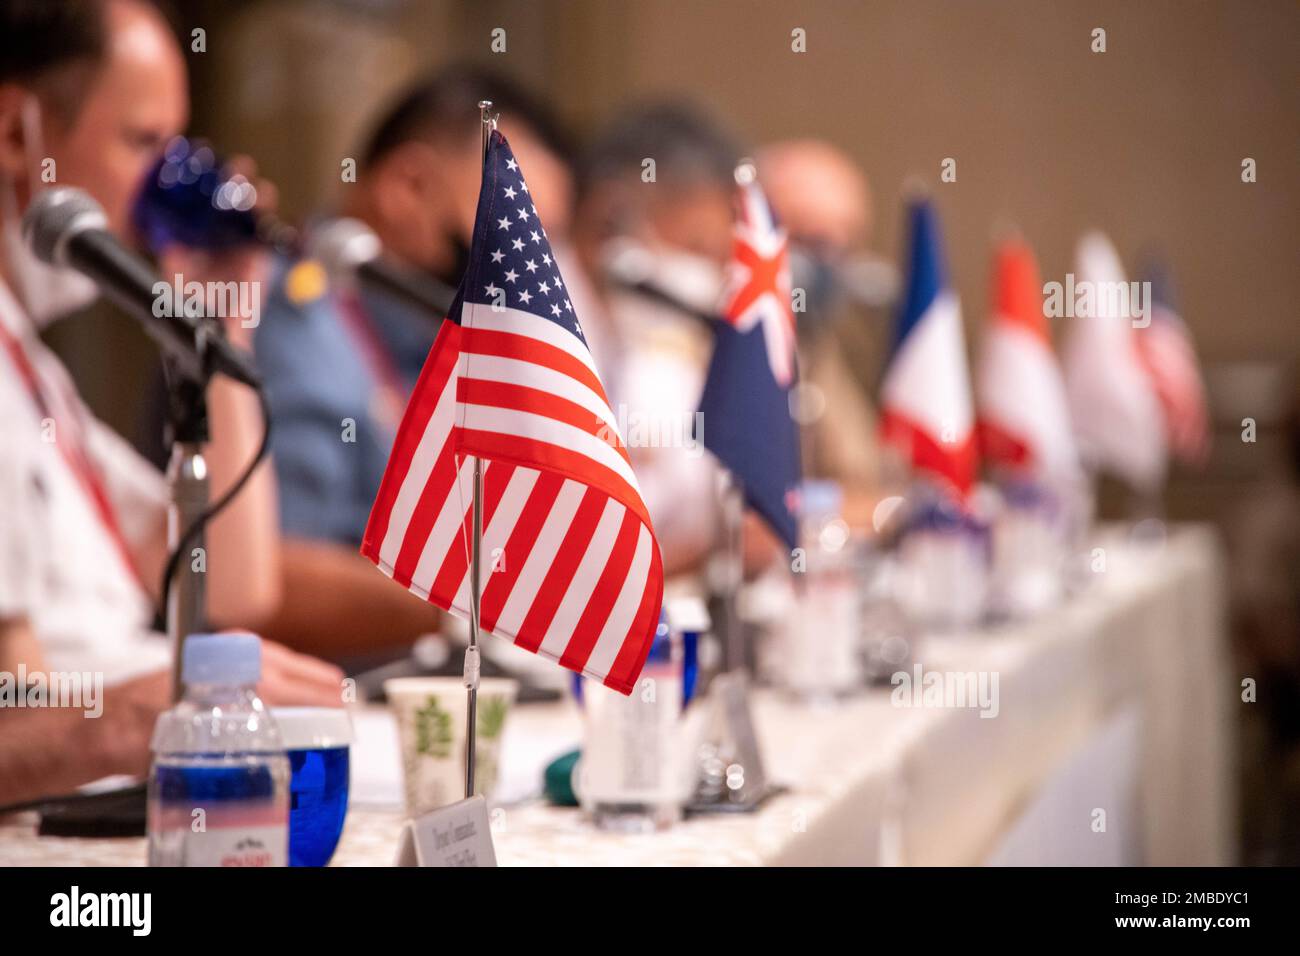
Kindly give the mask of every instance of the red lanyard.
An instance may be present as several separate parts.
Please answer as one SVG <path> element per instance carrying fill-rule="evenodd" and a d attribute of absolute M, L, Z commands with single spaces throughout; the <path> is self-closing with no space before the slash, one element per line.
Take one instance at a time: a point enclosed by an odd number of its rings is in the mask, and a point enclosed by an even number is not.
<path fill-rule="evenodd" d="M 124 565 L 142 589 L 147 590 L 136 566 L 109 497 L 97 471 L 77 440 L 78 432 L 71 422 L 65 423 L 65 430 L 70 430 L 74 440 L 55 440 L 56 444 L 92 504 L 101 523 L 114 544 Z M 59 426 L 45 397 L 37 374 L 20 342 L 0 319 L 0 335 L 13 363 L 21 376 L 39 413 Z"/>
<path fill-rule="evenodd" d="M 373 413 L 389 431 L 395 433 L 406 401 L 407 388 L 388 349 L 374 328 L 372 319 L 357 295 L 353 293 L 345 293 L 339 297 L 340 311 L 377 388 L 376 402 L 372 406 Z"/>

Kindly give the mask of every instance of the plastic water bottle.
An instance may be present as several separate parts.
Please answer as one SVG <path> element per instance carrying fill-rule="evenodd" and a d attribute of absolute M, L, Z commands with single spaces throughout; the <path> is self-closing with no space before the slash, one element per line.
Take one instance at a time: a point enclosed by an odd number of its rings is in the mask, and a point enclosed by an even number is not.
<path fill-rule="evenodd" d="M 288 860 L 290 766 L 277 727 L 254 690 L 261 673 L 261 642 L 252 634 L 228 633 L 213 635 L 192 635 L 184 642 L 182 676 L 186 694 L 174 708 L 159 717 L 152 740 L 154 759 L 150 774 L 148 802 L 149 863 L 153 866 L 285 866 Z"/>
<path fill-rule="evenodd" d="M 586 718 L 582 758 L 576 768 L 577 799 L 600 828 L 623 832 L 646 832 L 669 827 L 682 818 L 684 807 L 696 785 L 690 729 L 682 727 L 682 714 L 693 692 L 697 669 L 696 634 L 686 636 L 671 630 L 666 615 L 662 616 L 637 686 L 629 697 L 589 680 L 578 686 Z"/>

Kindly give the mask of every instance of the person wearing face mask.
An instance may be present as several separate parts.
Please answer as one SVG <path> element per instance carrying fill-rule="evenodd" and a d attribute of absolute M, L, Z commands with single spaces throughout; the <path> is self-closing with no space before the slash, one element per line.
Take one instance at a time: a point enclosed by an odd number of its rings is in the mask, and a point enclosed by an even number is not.
<path fill-rule="evenodd" d="M 404 407 L 438 331 L 438 319 L 366 288 L 335 288 L 306 302 L 292 295 L 294 271 L 286 271 L 287 280 L 269 298 L 255 340 L 257 358 L 267 381 L 273 420 L 273 453 L 279 481 L 285 599 L 278 613 L 261 628 L 285 642 L 360 667 L 403 653 L 415 638 L 439 628 L 437 609 L 391 584 L 358 554 L 360 542 Z M 362 221 L 378 236 L 390 263 L 455 288 L 465 267 L 481 178 L 480 100 L 491 100 L 531 185 L 531 197 L 562 262 L 572 196 L 566 142 L 553 119 L 515 85 L 495 73 L 453 65 L 411 87 L 376 122 L 359 152 L 356 182 L 344 185 L 336 213 Z"/>
<path fill-rule="evenodd" d="M 717 314 L 733 238 L 735 171 L 741 150 L 715 122 L 685 104 L 658 104 L 626 110 L 591 143 L 582 160 L 574 233 L 577 252 L 597 284 L 617 353 L 605 381 L 660 542 L 667 575 L 697 574 L 721 542 L 720 471 L 714 459 L 690 437 L 713 345 L 711 318 Z M 746 565 L 752 569 L 774 557 L 774 540 L 763 524 L 749 517 L 745 529 Z"/>
<path fill-rule="evenodd" d="M 187 121 L 187 95 L 183 58 L 165 19 L 145 0 L 0 0 L 0 330 L 0 671 L 12 682 L 16 672 L 74 671 L 101 675 L 105 688 L 102 718 L 88 721 L 68 708 L 24 710 L 0 706 L 0 802 L 56 791 L 110 773 L 136 773 L 148 766 L 147 740 L 155 717 L 171 700 L 168 641 L 148 628 L 166 553 L 166 490 L 163 477 L 85 407 L 69 375 L 38 335 L 47 322 L 95 297 L 95 287 L 67 271 L 45 267 L 30 254 L 20 236 L 20 216 L 40 190 L 56 184 L 83 188 L 102 205 L 111 230 L 124 235 L 132 194 L 163 146 Z M 215 624 L 237 624 L 266 615 L 277 599 L 273 477 L 265 468 L 208 531 L 208 608 Z M 261 434 L 256 400 L 234 383 L 216 381 L 209 392 L 213 441 L 207 455 L 214 494 L 224 491 L 251 459 Z M 340 704 L 340 673 L 331 667 L 268 644 L 265 688 L 273 702 Z M 219 277 L 252 280 L 256 263 L 246 254 L 204 263 L 176 249 L 167 267 L 198 281 Z"/>

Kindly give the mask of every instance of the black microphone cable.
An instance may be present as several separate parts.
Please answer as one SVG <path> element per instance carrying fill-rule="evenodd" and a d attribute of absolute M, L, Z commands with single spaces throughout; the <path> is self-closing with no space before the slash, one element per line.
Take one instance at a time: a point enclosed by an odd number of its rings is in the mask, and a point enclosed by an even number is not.
<path fill-rule="evenodd" d="M 216 501 L 211 503 L 183 531 L 165 563 L 159 590 L 159 602 L 153 628 L 164 633 L 167 629 L 167 612 L 174 579 L 182 557 L 204 528 L 234 500 L 269 454 L 272 423 L 269 403 L 264 385 L 259 385 L 253 388 L 258 399 L 262 422 L 262 434 L 259 445 L 253 457 L 229 489 Z M 188 635 L 181 635 L 182 640 Z"/>

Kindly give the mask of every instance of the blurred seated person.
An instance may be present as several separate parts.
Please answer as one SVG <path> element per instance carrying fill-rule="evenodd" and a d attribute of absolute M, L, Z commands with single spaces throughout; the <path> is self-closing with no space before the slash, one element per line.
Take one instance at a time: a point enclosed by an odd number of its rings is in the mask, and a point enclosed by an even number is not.
<path fill-rule="evenodd" d="M 0 4 L 0 444 L 0 502 L 0 672 L 70 671 L 98 673 L 107 687 L 103 717 L 87 721 L 79 711 L 0 709 L 0 792 L 8 797 L 62 789 L 115 770 L 141 769 L 147 761 L 147 730 L 171 697 L 168 640 L 149 629 L 166 554 L 166 489 L 163 477 L 88 410 L 61 362 L 39 337 L 47 323 L 94 300 L 98 290 L 76 274 L 39 263 L 21 238 L 20 217 L 54 172 L 55 184 L 83 188 L 104 207 L 110 230 L 124 236 L 131 196 L 169 138 L 185 127 L 188 111 L 184 60 L 168 24 L 146 0 L 3 0 Z M 269 614 L 279 597 L 273 474 L 264 467 L 208 530 L 208 591 L 210 615 L 216 624 L 244 623 Z M 214 495 L 224 492 L 251 459 L 261 437 L 257 399 L 240 385 L 217 379 L 208 393 L 213 436 L 207 455 Z M 341 703 L 340 673 L 327 665 L 269 648 L 269 670 L 277 675 L 270 698 L 276 703 Z M 258 275 L 259 257 L 242 253 L 204 262 L 177 249 L 165 266 L 189 280 L 252 280 Z M 234 321 L 229 336 L 240 345 L 245 331 Z"/>
<path fill-rule="evenodd" d="M 870 398 L 871 376 L 880 363 L 879 335 L 874 335 L 868 310 L 885 306 L 891 294 L 892 271 L 864 255 L 873 227 L 871 193 L 865 174 L 842 150 L 822 140 L 794 140 L 773 143 L 758 151 L 756 163 L 761 182 L 776 213 L 789 235 L 795 286 L 805 290 L 805 311 L 797 316 L 803 382 L 800 405 L 804 434 L 805 470 L 809 476 L 835 480 L 845 492 L 845 518 L 856 526 L 868 525 L 880 493 L 875 414 Z"/>
<path fill-rule="evenodd" d="M 304 267 L 290 268 L 267 301 L 254 343 L 267 382 L 273 418 L 273 454 L 279 483 L 283 557 L 283 602 L 278 613 L 261 624 L 261 631 L 290 645 L 360 667 L 402 654 L 417 637 L 439 629 L 438 610 L 392 583 L 357 552 L 406 402 L 437 334 L 439 319 L 366 288 L 336 288 L 307 301 L 294 287 Z M 563 137 L 550 117 L 513 84 L 491 73 L 454 66 L 413 87 L 379 119 L 359 155 L 357 182 L 344 184 L 336 213 L 362 221 L 380 238 L 389 261 L 455 289 L 466 265 L 482 172 L 479 100 L 490 99 L 500 113 L 500 126 L 527 173 L 534 201 L 560 256 L 568 224 L 571 188 Z"/>
<path fill-rule="evenodd" d="M 610 372 L 601 371 L 616 414 L 625 427 L 629 455 L 651 514 L 668 576 L 700 573 L 721 542 L 720 467 L 690 436 L 713 346 L 710 316 L 717 315 L 733 239 L 738 145 L 713 120 L 686 105 L 664 104 L 626 110 L 591 143 L 580 164 L 579 197 L 574 226 L 574 246 L 588 274 L 593 276 L 617 355 Z M 763 564 L 775 556 L 775 540 L 759 521 L 746 520 L 747 565 Z M 649 295 L 629 287 L 629 279 L 653 286 L 661 295 Z"/>

